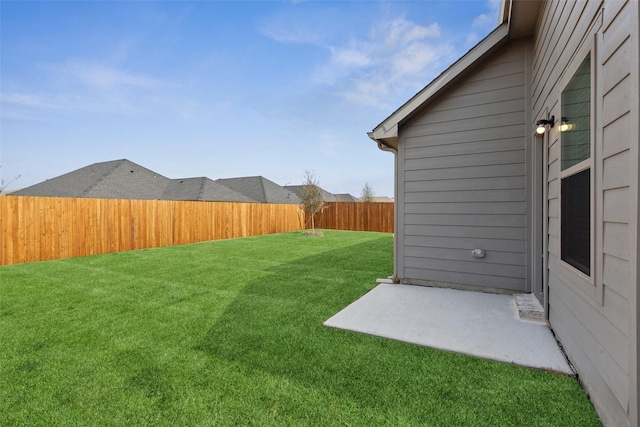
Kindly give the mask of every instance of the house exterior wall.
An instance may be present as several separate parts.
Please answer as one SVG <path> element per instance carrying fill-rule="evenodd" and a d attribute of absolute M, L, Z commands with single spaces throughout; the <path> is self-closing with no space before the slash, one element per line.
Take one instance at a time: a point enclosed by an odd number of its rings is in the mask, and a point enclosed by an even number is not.
<path fill-rule="evenodd" d="M 414 118 L 402 125 L 398 147 L 397 163 L 397 196 L 398 218 L 396 275 L 403 283 L 443 285 L 466 288 L 479 288 L 523 291 L 529 289 L 528 254 L 528 220 L 527 163 L 530 156 L 531 137 L 527 135 L 527 41 L 517 41 L 497 52 L 477 70 L 466 76 L 463 82 L 447 92 L 446 96 L 430 104 Z M 471 251 L 477 248 L 486 251 L 485 258 L 474 258 Z"/>
<path fill-rule="evenodd" d="M 534 117 L 541 118 L 549 114 L 561 117 L 560 94 L 586 52 L 591 51 L 594 77 L 592 89 L 593 134 L 591 171 L 592 177 L 592 269 L 589 277 L 579 273 L 560 259 L 560 217 L 560 150 L 562 135 L 557 124 L 545 137 L 547 175 L 546 208 L 548 213 L 547 234 L 548 312 L 550 324 L 567 352 L 605 425 L 638 425 L 638 395 L 637 377 L 638 355 L 637 343 L 638 233 L 638 2 L 612 0 L 583 2 L 565 1 L 545 2 L 539 18 L 534 45 L 532 93 Z"/>

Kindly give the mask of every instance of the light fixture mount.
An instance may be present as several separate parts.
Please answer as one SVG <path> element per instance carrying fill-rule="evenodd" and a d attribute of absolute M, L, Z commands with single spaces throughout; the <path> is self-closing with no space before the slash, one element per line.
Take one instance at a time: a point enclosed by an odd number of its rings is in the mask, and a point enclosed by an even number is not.
<path fill-rule="evenodd" d="M 550 128 L 554 126 L 555 122 L 555 116 L 552 115 L 546 119 L 541 119 L 536 122 L 536 133 L 540 135 L 544 134 L 546 131 L 548 125 Z"/>

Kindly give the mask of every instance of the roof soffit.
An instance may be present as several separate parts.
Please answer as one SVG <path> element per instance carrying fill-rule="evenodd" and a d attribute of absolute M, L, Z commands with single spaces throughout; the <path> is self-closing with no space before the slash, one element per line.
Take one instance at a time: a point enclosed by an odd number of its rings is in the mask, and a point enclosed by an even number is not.
<path fill-rule="evenodd" d="M 507 2 L 511 3 L 510 12 L 508 16 L 509 26 L 509 35 L 511 39 L 514 39 L 527 36 L 534 34 L 535 29 L 543 1 L 537 0 L 507 0 Z"/>

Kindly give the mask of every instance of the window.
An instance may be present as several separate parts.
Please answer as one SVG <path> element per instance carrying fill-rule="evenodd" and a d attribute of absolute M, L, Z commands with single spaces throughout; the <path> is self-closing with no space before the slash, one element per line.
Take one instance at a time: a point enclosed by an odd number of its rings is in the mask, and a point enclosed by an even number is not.
<path fill-rule="evenodd" d="M 561 259 L 584 274 L 591 276 L 591 159 L 592 155 L 591 106 L 591 55 L 588 54 L 569 81 L 561 95 L 561 110 L 562 122 L 560 126 L 561 136 Z"/>

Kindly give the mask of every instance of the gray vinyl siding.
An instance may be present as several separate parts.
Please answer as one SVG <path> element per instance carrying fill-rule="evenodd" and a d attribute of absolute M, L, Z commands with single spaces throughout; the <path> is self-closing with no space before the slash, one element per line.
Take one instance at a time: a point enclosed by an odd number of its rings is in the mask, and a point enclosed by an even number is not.
<path fill-rule="evenodd" d="M 592 283 L 560 261 L 560 148 L 560 132 L 551 132 L 547 154 L 548 262 L 549 320 L 557 336 L 564 346 L 605 425 L 626 426 L 630 421 L 629 406 L 637 408 L 637 392 L 630 387 L 638 385 L 630 378 L 637 371 L 631 367 L 637 364 L 637 347 L 630 345 L 630 335 L 638 332 L 630 320 L 636 318 L 630 311 L 637 308 L 629 299 L 638 292 L 631 278 L 638 276 L 630 271 L 630 258 L 637 250 L 629 235 L 631 221 L 637 222 L 638 208 L 629 204 L 631 191 L 637 192 L 638 181 L 630 182 L 632 163 L 638 164 L 638 159 L 631 156 L 631 144 L 638 144 L 637 126 L 632 136 L 632 118 L 630 96 L 637 96 L 638 63 L 633 64 L 631 51 L 638 49 L 638 40 L 631 37 L 638 20 L 637 6 L 631 2 L 615 1 L 591 2 L 545 2 L 534 47 L 533 104 L 534 113 L 541 118 L 546 110 L 560 118 L 559 97 L 567 77 L 563 73 L 583 58 L 572 57 L 582 44 L 589 43 L 589 29 L 601 20 L 601 41 L 595 53 L 595 97 L 596 124 L 592 172 L 594 176 L 594 264 L 592 270 Z M 636 406 L 629 400 L 636 399 Z"/>
<path fill-rule="evenodd" d="M 526 101 L 526 42 L 514 42 L 485 62 L 480 69 L 466 76 L 463 82 L 447 92 L 445 97 L 435 101 L 401 128 L 398 158 L 399 214 L 401 218 L 398 242 L 398 275 L 403 282 L 422 284 L 437 283 L 457 286 L 515 290 L 525 290 L 527 286 L 527 209 L 526 170 L 527 154 L 525 133 Z M 486 251 L 486 258 L 473 258 L 470 253 L 475 247 Z"/>

